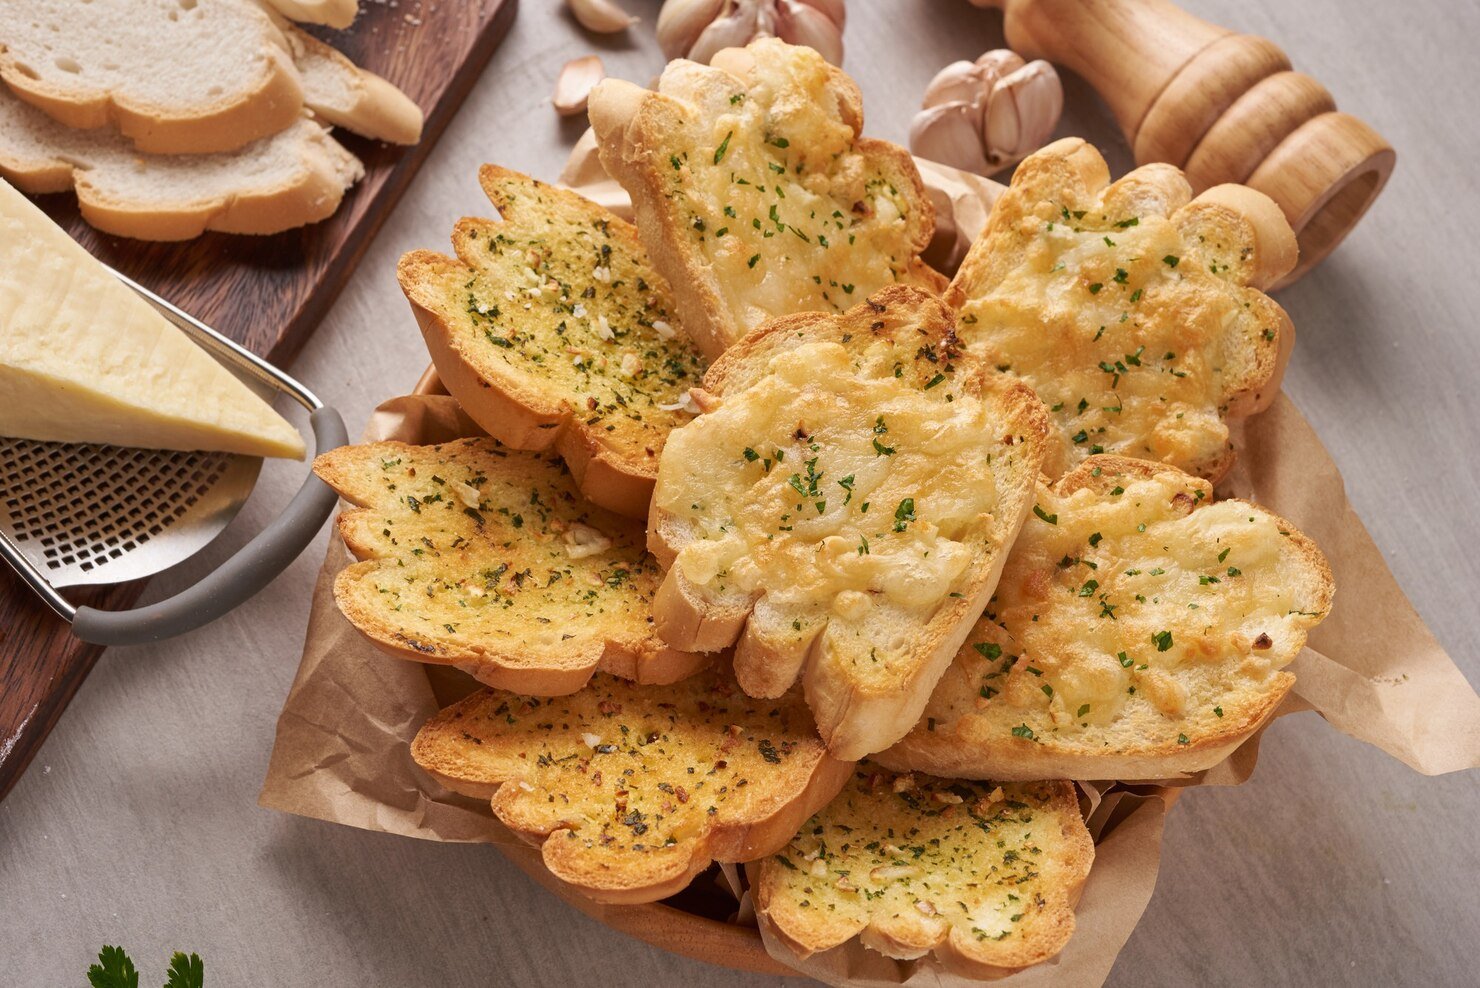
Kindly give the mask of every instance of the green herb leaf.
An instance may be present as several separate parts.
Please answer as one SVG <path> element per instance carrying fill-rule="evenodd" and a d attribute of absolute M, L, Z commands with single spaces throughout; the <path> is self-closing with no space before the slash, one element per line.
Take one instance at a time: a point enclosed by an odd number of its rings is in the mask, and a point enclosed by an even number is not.
<path fill-rule="evenodd" d="M 1033 510 L 1034 513 L 1038 518 L 1047 523 L 1053 525 L 1057 525 L 1057 514 L 1048 515 L 1040 505 L 1035 504 Z"/>
<path fill-rule="evenodd" d="M 90 966 L 87 972 L 87 979 L 92 988 L 138 988 L 139 975 L 127 953 L 120 947 L 105 945 L 98 955 L 98 963 Z"/>
<path fill-rule="evenodd" d="M 1170 649 L 1173 644 L 1173 638 L 1172 633 L 1168 630 L 1164 630 L 1152 635 L 1151 639 L 1157 647 L 1159 652 L 1164 652 Z"/>
<path fill-rule="evenodd" d="M 715 164 L 719 164 L 724 157 L 728 149 L 731 138 L 733 135 L 733 131 L 729 131 L 726 135 L 722 142 L 715 151 L 713 160 Z"/>
<path fill-rule="evenodd" d="M 191 953 L 188 957 L 182 952 L 175 952 L 172 956 L 165 988 L 203 988 L 204 978 L 203 963 L 197 954 Z"/>

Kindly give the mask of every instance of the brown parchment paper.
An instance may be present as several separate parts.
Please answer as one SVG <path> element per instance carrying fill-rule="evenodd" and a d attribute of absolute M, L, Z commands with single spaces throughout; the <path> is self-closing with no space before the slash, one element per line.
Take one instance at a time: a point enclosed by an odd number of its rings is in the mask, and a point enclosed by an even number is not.
<path fill-rule="evenodd" d="M 829 984 L 954 987 L 965 984 L 930 961 L 894 962 L 854 942 L 799 962 L 780 944 L 762 940 L 739 871 L 715 868 L 667 904 L 615 907 L 592 903 L 548 875 L 536 850 L 501 828 L 485 802 L 451 794 L 417 769 L 408 749 L 418 727 L 439 709 L 477 686 L 461 673 L 395 660 L 377 651 L 342 618 L 332 601 L 332 578 L 351 559 L 339 539 L 332 540 L 315 588 L 303 657 L 283 709 L 260 803 L 266 807 L 347 825 L 430 840 L 493 843 L 532 877 L 580 910 L 622 931 L 678 953 L 745 970 L 775 973 L 793 968 Z M 1317 628 L 1293 666 L 1297 685 L 1275 716 L 1313 709 L 1340 731 L 1375 745 L 1425 775 L 1480 766 L 1480 699 L 1408 602 L 1346 498 L 1339 470 L 1295 405 L 1281 394 L 1268 411 L 1233 428 L 1240 459 L 1217 493 L 1256 500 L 1290 520 L 1323 547 L 1339 588 L 1331 615 Z M 1096 842 L 1096 859 L 1078 908 L 1075 935 L 1057 959 L 1007 979 L 1012 986 L 1100 986 L 1143 912 L 1155 885 L 1165 812 L 1186 786 L 1242 783 L 1256 767 L 1259 734 L 1221 764 L 1197 776 L 1148 785 L 1080 782 L 1082 808 Z M 943 268 L 960 259 L 1001 186 L 933 163 L 921 163 L 938 215 L 940 234 L 930 250 Z M 433 443 L 480 432 L 430 375 L 414 395 L 391 399 L 374 412 L 363 438 Z M 580 142 L 560 180 L 620 213 L 631 214 L 626 195 L 600 170 L 589 135 Z"/>

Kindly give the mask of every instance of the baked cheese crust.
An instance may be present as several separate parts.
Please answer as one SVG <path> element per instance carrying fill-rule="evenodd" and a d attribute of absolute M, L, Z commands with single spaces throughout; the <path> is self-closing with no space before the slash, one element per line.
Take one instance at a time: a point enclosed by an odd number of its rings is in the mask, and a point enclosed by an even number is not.
<path fill-rule="evenodd" d="M 339 517 L 339 531 L 358 561 L 338 573 L 334 599 L 345 616 L 378 646 L 398 657 L 459 667 L 484 683 L 539 694 L 561 694 L 580 689 L 597 668 L 643 682 L 672 683 L 704 666 L 704 657 L 669 648 L 654 635 L 651 603 L 662 573 L 643 547 L 641 526 L 584 502 L 556 458 L 506 450 L 490 438 L 470 438 L 431 447 L 388 442 L 342 447 L 317 458 L 314 471 L 354 506 Z"/>
<path fill-rule="evenodd" d="M 701 348 L 713 358 L 766 319 L 805 311 L 840 312 L 886 285 L 910 284 L 938 292 L 945 282 L 918 259 L 933 234 L 934 214 L 913 161 L 901 147 L 861 137 L 862 98 L 854 82 L 811 49 L 766 39 L 716 55 L 712 67 L 682 60 L 669 63 L 654 94 L 618 80 L 604 81 L 591 96 L 591 115 L 604 165 L 632 195 L 637 222 L 659 268 L 674 285 L 684 323 Z"/>
<path fill-rule="evenodd" d="M 1282 519 L 1244 500 L 1213 501 L 1210 484 L 1164 466 L 1116 457 L 1091 457 L 1054 486 L 1040 485 L 1034 509 L 1010 554 L 995 596 L 930 699 L 923 718 L 906 739 L 878 759 L 887 765 L 970 778 L 1154 779 L 1206 769 L 1224 758 L 1269 718 L 1295 680 L 1284 670 L 1331 607 L 1333 588 L 1329 568 L 1314 544 Z"/>
<path fill-rule="evenodd" d="M 1051 958 L 1060 951 L 1075 928 L 1074 908 L 1094 857 L 1093 845 L 1081 815 L 1073 785 L 1067 782 L 1007 783 L 962 782 L 919 775 L 898 775 L 863 762 L 836 799 L 804 825 L 788 846 L 752 868 L 757 916 L 779 940 L 802 957 L 841 945 L 857 935 L 866 946 L 893 958 L 912 959 L 933 952 L 951 971 L 971 977 L 997 978 Z"/>
<path fill-rule="evenodd" d="M 779 696 L 803 673 L 820 730 L 834 752 L 849 759 L 886 747 L 910 728 L 927 693 L 991 590 L 1000 562 L 1025 514 L 1041 453 L 1042 409 L 1025 387 L 987 392 L 980 368 L 961 355 L 945 306 L 916 289 L 889 288 L 841 316 L 806 314 L 775 321 L 720 359 L 706 377 L 708 411 L 672 434 L 659 468 L 649 542 L 669 571 L 656 605 L 659 633 L 676 648 L 716 650 L 740 640 L 733 660 L 741 685 L 756 696 Z"/>
<path fill-rule="evenodd" d="M 1028 383 L 1049 408 L 1055 428 L 1046 472 L 1058 477 L 1091 454 L 1110 453 L 1160 461 L 1214 480 L 1233 462 L 1226 419 L 1253 413 L 1273 399 L 1294 335 L 1286 313 L 1260 290 L 1288 271 L 1295 261 L 1295 239 L 1278 207 L 1264 195 L 1239 186 L 1219 186 L 1193 200 L 1182 172 L 1167 165 L 1145 165 L 1112 184 L 1100 154 L 1080 139 L 1065 139 L 1040 150 L 1017 167 L 1010 189 L 995 202 L 984 234 L 974 244 L 946 296 L 958 313 L 958 331 L 969 350 L 990 366 Z"/>

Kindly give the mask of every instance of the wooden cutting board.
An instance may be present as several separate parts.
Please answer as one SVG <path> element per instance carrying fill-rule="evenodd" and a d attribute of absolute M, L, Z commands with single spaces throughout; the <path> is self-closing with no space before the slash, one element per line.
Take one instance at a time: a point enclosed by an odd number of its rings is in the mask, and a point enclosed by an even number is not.
<path fill-rule="evenodd" d="M 385 77 L 409 94 L 427 114 L 423 140 L 411 148 L 383 145 L 337 131 L 336 136 L 366 164 L 366 178 L 349 192 L 335 216 L 314 226 L 271 237 L 256 238 L 211 234 L 185 244 L 152 244 L 100 235 L 81 221 L 70 196 L 43 197 L 42 206 L 94 255 L 276 364 L 290 363 L 333 301 L 513 21 L 518 0 L 400 0 L 395 4 L 366 0 L 354 25 L 345 31 L 310 29 L 364 67 Z M 79 642 L 16 578 L 0 565 L 0 799 L 13 786 L 95 662 L 102 649 Z M 137 600 L 145 585 L 144 581 L 68 594 L 74 603 L 109 609 L 126 608 Z"/>

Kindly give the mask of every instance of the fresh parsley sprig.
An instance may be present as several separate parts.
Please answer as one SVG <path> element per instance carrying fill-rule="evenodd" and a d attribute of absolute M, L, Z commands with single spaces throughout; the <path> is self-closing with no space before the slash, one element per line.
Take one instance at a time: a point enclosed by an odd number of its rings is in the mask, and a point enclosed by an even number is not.
<path fill-rule="evenodd" d="M 90 966 L 87 972 L 87 979 L 92 988 L 139 988 L 139 974 L 130 957 L 123 948 L 106 944 L 99 953 L 98 962 Z M 177 951 L 172 955 L 164 988 L 203 988 L 204 978 L 203 961 L 194 953 L 187 955 Z"/>

